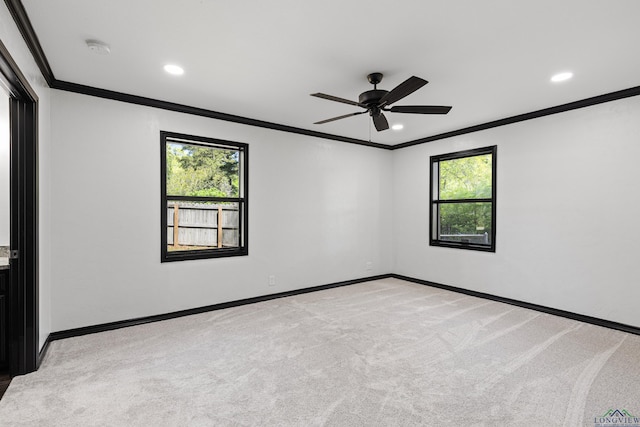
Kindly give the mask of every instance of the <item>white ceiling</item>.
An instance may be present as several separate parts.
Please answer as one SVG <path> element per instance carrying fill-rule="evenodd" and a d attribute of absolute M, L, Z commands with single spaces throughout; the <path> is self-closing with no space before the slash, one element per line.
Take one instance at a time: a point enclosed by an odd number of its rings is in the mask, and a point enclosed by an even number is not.
<path fill-rule="evenodd" d="M 255 0 L 233 1 L 199 0 L 22 0 L 56 79 L 292 126 L 365 140 L 388 144 L 396 144 L 640 85 L 640 55 L 636 54 L 640 35 L 640 0 L 532 0 L 528 2 L 508 0 L 402 0 L 327 0 L 314 2 L 297 0 Z M 404 123 L 404 130 L 376 132 L 367 114 L 321 125 L 312 122 L 361 110 L 355 107 L 308 96 L 317 91 L 356 101 L 359 93 L 372 88 L 365 76 L 374 71 L 386 75 L 379 88 L 389 90 L 414 74 L 431 83 L 394 105 L 453 105 L 448 116 L 387 113 L 390 124 Z M 95 38 L 111 45 L 111 54 L 105 57 L 91 52 L 84 42 Z M 554 73 L 570 69 L 575 78 L 559 85 L 548 81 Z M 171 76 L 162 71 L 165 63 L 180 64 L 186 71 L 182 77 Z"/>

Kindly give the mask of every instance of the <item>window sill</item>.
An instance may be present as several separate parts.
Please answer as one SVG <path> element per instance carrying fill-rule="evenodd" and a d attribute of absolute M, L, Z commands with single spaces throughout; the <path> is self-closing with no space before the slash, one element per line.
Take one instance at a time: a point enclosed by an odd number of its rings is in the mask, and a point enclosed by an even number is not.
<path fill-rule="evenodd" d="M 182 261 L 229 257 L 240 256 L 244 256 L 248 255 L 248 249 L 246 248 L 234 249 L 224 249 L 204 250 L 169 252 L 162 255 L 161 262 L 167 262 Z"/>
<path fill-rule="evenodd" d="M 450 242 L 444 241 L 432 240 L 430 242 L 430 246 L 444 247 L 458 249 L 480 251 L 487 252 L 491 252 L 495 253 L 495 246 L 491 246 L 481 245 L 469 243 L 470 244 L 462 243 Z"/>

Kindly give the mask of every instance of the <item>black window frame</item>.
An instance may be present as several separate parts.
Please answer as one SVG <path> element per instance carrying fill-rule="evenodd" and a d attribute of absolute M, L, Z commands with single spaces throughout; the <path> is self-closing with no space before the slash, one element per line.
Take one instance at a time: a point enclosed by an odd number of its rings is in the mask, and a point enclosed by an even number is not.
<path fill-rule="evenodd" d="M 248 219 L 249 203 L 248 199 L 249 193 L 249 144 L 243 143 L 166 131 L 160 131 L 161 165 L 161 262 L 167 262 L 239 256 L 248 255 Z M 238 197 L 179 196 L 168 196 L 166 190 L 166 166 L 167 158 L 166 154 L 167 142 L 175 142 L 215 148 L 239 150 L 241 157 L 239 168 L 240 180 L 240 185 Z M 239 246 L 235 248 L 221 248 L 175 251 L 168 251 L 168 222 L 167 206 L 170 200 L 202 202 L 233 202 L 238 203 L 239 212 Z"/>
<path fill-rule="evenodd" d="M 479 148 L 432 156 L 430 158 L 430 178 L 429 231 L 430 237 L 429 242 L 430 246 L 445 247 L 490 252 L 496 252 L 496 227 L 497 161 L 497 145 Z M 453 199 L 439 200 L 440 176 L 440 170 L 439 165 L 441 161 L 452 160 L 483 155 L 492 155 L 492 189 L 490 198 L 466 199 Z M 458 242 L 439 239 L 440 222 L 440 206 L 444 204 L 452 204 L 454 203 L 491 203 L 491 223 L 490 244 L 486 244 L 467 242 Z"/>

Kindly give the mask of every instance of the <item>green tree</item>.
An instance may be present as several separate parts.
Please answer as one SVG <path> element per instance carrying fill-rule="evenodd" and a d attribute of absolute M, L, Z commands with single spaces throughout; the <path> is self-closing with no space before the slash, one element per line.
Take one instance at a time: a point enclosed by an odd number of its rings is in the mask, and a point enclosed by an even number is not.
<path fill-rule="evenodd" d="M 490 198 L 492 190 L 492 162 L 491 155 L 483 155 L 443 161 L 440 162 L 440 200 L 455 199 Z"/>
<path fill-rule="evenodd" d="M 167 143 L 167 195 L 226 197 L 237 197 L 239 193 L 239 151 L 217 148 L 175 143 Z"/>
<path fill-rule="evenodd" d="M 484 155 L 439 161 L 440 170 L 439 195 L 439 200 L 463 200 L 492 198 L 492 155 Z M 470 201 L 463 203 L 440 204 L 440 234 L 482 234 L 487 233 L 491 234 L 492 215 L 491 203 Z"/>

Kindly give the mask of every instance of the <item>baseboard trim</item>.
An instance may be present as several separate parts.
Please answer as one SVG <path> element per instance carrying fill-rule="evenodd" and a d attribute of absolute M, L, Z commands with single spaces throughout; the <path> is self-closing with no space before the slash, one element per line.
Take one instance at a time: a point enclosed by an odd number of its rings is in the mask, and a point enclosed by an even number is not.
<path fill-rule="evenodd" d="M 46 355 L 49 348 L 50 343 L 52 339 L 51 338 L 51 334 L 49 334 L 46 339 L 44 344 L 40 350 L 38 355 L 37 362 L 36 371 L 40 366 Z"/>
<path fill-rule="evenodd" d="M 125 320 L 60 331 L 49 334 L 39 354 L 38 365 L 42 362 L 52 341 L 113 330 L 192 315 L 292 296 L 382 279 L 393 278 L 432 287 L 512 305 L 600 326 L 640 336 L 640 328 L 633 326 L 554 308 L 490 294 L 457 287 L 397 274 L 390 273 L 345 281 L 277 293 L 205 306 L 168 313 Z"/>
<path fill-rule="evenodd" d="M 271 294 L 200 307 L 163 314 L 148 316 L 132 319 L 113 322 L 78 328 L 54 332 L 49 335 L 40 354 L 40 361 L 43 358 L 49 343 L 52 341 L 96 333 L 108 331 L 149 323 L 177 318 L 207 312 L 250 304 L 281 298 L 345 286 L 391 277 L 393 275 L 387 274 L 372 276 L 317 286 Z"/>
<path fill-rule="evenodd" d="M 423 285 L 442 289 L 463 294 L 504 303 L 541 312 L 571 319 L 629 333 L 636 335 L 640 335 L 640 328 L 633 326 L 585 315 L 575 313 L 563 310 L 499 296 L 438 283 L 397 274 L 390 274 L 389 277 L 407 281 Z"/>

